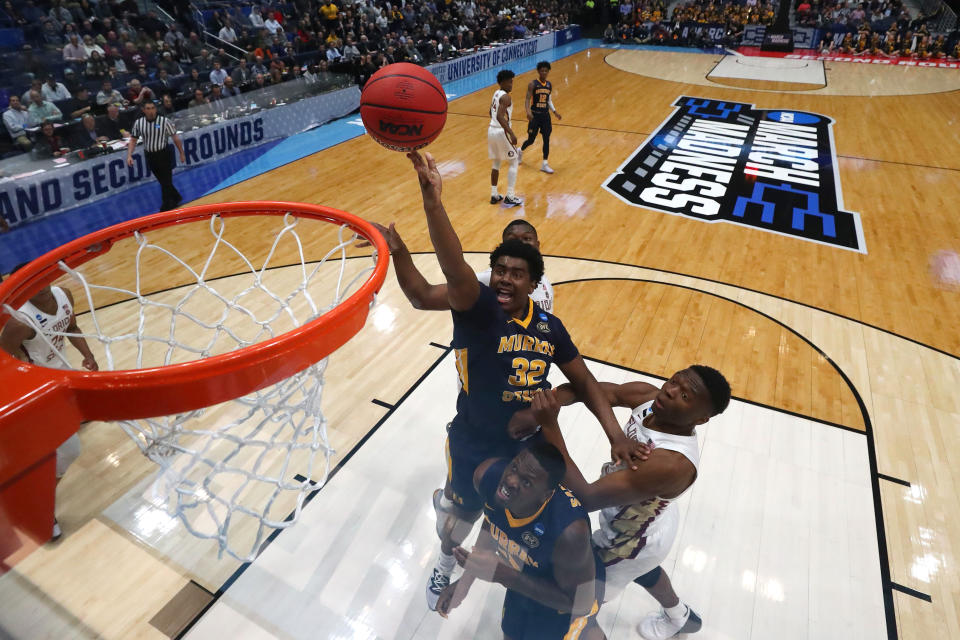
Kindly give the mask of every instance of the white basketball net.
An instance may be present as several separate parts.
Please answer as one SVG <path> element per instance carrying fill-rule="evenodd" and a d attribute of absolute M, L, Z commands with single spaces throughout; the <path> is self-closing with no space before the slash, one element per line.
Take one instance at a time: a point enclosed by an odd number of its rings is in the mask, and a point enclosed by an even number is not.
<path fill-rule="evenodd" d="M 224 236 L 227 220 L 240 224 L 240 220 L 212 216 L 209 226 L 211 245 L 202 268 L 195 270 L 168 248 L 151 242 L 144 234 L 136 234 L 135 286 L 132 290 L 90 282 L 85 275 L 60 262 L 76 297 L 81 290 L 91 311 L 78 322 L 84 333 L 71 334 L 41 329 L 34 318 L 4 305 L 11 316 L 33 327 L 61 361 L 49 365 L 73 368 L 64 338 L 84 336 L 93 350 L 100 344 L 100 369 L 131 369 L 172 364 L 241 349 L 307 323 L 338 305 L 373 269 L 377 257 L 348 260 L 346 251 L 358 238 L 345 224 L 338 229 L 336 244 L 318 261 L 307 262 L 297 227 L 301 220 L 289 213 L 276 221 L 280 225 L 268 254 L 257 266 Z M 150 500 L 177 517 L 194 536 L 216 540 L 220 551 L 243 561 L 252 561 L 269 532 L 295 524 L 307 495 L 325 484 L 333 451 L 329 446 L 321 399 L 326 359 L 278 383 L 233 401 L 184 414 L 118 422 L 143 453 L 162 468 Z M 195 283 L 157 294 L 141 293 L 143 255 L 159 250 L 190 274 Z M 206 281 L 207 271 L 223 251 L 244 264 L 244 272 L 226 279 Z M 295 243 L 299 264 L 270 267 L 281 241 Z M 120 314 L 97 308 L 93 300 L 102 292 L 120 293 L 126 300 Z M 285 276 L 270 283 L 272 271 L 282 271 Z"/>

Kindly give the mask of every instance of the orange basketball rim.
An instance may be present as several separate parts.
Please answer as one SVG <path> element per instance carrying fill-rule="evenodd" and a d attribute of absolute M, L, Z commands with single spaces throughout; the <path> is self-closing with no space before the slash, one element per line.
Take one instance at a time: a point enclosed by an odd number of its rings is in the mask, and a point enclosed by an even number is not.
<path fill-rule="evenodd" d="M 48 538 L 53 524 L 56 448 L 85 422 L 144 418 L 193 411 L 257 391 L 297 373 L 328 356 L 361 329 L 388 270 L 389 251 L 384 239 L 371 223 L 351 214 L 327 207 L 299 203 L 258 201 L 209 204 L 150 215 L 109 227 L 73 241 L 33 261 L 0 284 L 0 328 L 11 318 L 2 305 L 19 308 L 40 290 L 64 274 L 61 263 L 72 269 L 108 252 L 114 243 L 139 233 L 202 220 L 251 216 L 292 216 L 344 226 L 369 242 L 376 251 L 376 264 L 366 281 L 352 294 L 324 314 L 282 335 L 227 353 L 183 363 L 134 370 L 90 371 L 41 367 L 17 360 L 0 350 L 0 574 Z"/>

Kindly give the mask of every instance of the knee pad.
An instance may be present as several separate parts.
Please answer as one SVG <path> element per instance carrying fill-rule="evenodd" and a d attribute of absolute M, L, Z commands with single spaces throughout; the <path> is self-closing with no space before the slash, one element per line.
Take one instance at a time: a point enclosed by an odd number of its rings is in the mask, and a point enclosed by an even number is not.
<path fill-rule="evenodd" d="M 645 588 L 653 587 L 657 582 L 662 572 L 660 565 L 654 569 L 639 577 L 634 580 L 635 583 Z"/>

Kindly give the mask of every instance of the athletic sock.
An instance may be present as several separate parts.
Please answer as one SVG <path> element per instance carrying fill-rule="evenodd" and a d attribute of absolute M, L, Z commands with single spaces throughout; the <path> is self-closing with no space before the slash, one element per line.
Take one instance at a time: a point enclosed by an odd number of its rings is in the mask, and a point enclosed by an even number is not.
<path fill-rule="evenodd" d="M 496 185 L 492 185 L 491 188 L 491 197 L 496 197 L 498 194 L 498 188 Z"/>
<path fill-rule="evenodd" d="M 454 556 L 443 553 L 441 549 L 438 558 L 436 568 L 445 575 L 451 575 L 456 565 L 456 560 Z"/>
<path fill-rule="evenodd" d="M 508 170 L 508 176 L 507 197 L 511 198 L 515 197 L 514 189 L 517 177 L 518 171 L 517 163 L 511 163 L 511 164 Z"/>
<path fill-rule="evenodd" d="M 687 607 L 681 600 L 676 606 L 668 608 L 664 608 L 664 612 L 671 618 L 675 620 L 682 619 L 686 615 Z"/>

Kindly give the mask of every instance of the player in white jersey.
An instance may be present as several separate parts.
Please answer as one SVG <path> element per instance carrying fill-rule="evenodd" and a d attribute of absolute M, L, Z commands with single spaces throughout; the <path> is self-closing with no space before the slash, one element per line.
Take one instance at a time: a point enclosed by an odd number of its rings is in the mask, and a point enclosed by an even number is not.
<path fill-rule="evenodd" d="M 593 535 L 595 549 L 606 568 L 605 600 L 612 600 L 632 581 L 644 587 L 661 605 L 661 611 L 649 615 L 641 621 L 638 630 L 645 639 L 659 640 L 699 630 L 702 622 L 695 612 L 678 598 L 661 564 L 668 554 L 677 533 L 678 517 L 675 500 L 688 490 L 697 477 L 699 458 L 696 428 L 726 409 L 730 398 L 730 387 L 721 373 L 704 365 L 694 365 L 674 374 L 660 389 L 641 381 L 623 384 L 600 383 L 612 405 L 631 408 L 633 413 L 623 429 L 629 438 L 649 446 L 649 457 L 635 471 L 608 462 L 602 467 L 600 480 L 588 484 L 569 455 L 555 419 L 559 408 L 578 400 L 572 388 L 563 384 L 554 391 L 536 394 L 530 410 L 516 418 L 514 427 L 521 431 L 541 425 L 548 440 L 559 448 L 567 460 L 567 473 L 564 483 L 581 501 L 588 511 L 599 510 L 601 527 Z"/>
<path fill-rule="evenodd" d="M 449 310 L 450 306 L 447 296 L 447 284 L 430 284 L 417 268 L 405 244 L 392 222 L 388 227 L 372 222 L 383 235 L 387 242 L 393 258 L 396 275 L 401 289 L 414 308 L 420 310 Z M 519 240 L 540 250 L 538 234 L 534 226 L 524 219 L 514 219 L 502 231 L 502 241 Z M 551 314 L 554 310 L 554 293 L 552 285 L 545 274 L 530 297 L 541 309 Z M 489 286 L 491 270 L 487 269 L 477 274 L 478 281 Z"/>
<path fill-rule="evenodd" d="M 490 121 L 488 129 L 488 155 L 492 162 L 491 179 L 491 204 L 497 204 L 502 201 L 505 205 L 515 206 L 523 203 L 514 193 L 519 163 L 519 152 L 517 148 L 517 137 L 511 128 L 512 100 L 510 93 L 513 87 L 514 72 L 504 69 L 497 73 L 497 82 L 500 88 L 494 93 L 490 107 Z M 508 171 L 507 192 L 505 198 L 498 193 L 498 183 L 500 168 L 504 161 L 509 163 Z"/>
<path fill-rule="evenodd" d="M 19 309 L 19 317 L 10 318 L 0 333 L 0 347 L 13 357 L 38 365 L 54 368 L 70 368 L 63 352 L 66 334 L 80 334 L 73 308 L 73 297 L 69 290 L 58 287 L 45 287 Z M 79 457 L 81 450 L 79 437 L 75 433 L 57 449 L 56 475 L 59 482 L 69 466 Z M 70 335 L 69 340 L 83 357 L 82 366 L 91 371 L 98 371 L 98 365 L 84 338 Z M 59 538 L 61 531 L 55 519 L 53 538 Z"/>

